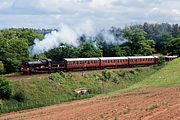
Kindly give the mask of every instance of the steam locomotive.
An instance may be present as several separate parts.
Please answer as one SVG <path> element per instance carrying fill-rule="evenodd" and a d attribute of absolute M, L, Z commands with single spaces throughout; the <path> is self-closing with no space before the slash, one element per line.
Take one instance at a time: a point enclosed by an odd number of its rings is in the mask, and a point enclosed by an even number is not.
<path fill-rule="evenodd" d="M 76 69 L 76 70 L 95 69 L 102 69 L 108 67 L 128 67 L 136 65 L 152 65 L 157 64 L 160 57 L 158 56 L 131 56 L 129 57 L 104 57 L 86 58 L 65 58 L 61 61 L 53 61 L 50 59 L 44 59 L 36 61 L 31 61 L 25 62 L 23 63 L 20 71 L 24 74 L 43 73 L 49 73 L 59 71 L 67 71 Z M 176 56 L 163 56 L 163 57 L 166 62 L 171 61 L 176 58 L 178 57 Z"/>

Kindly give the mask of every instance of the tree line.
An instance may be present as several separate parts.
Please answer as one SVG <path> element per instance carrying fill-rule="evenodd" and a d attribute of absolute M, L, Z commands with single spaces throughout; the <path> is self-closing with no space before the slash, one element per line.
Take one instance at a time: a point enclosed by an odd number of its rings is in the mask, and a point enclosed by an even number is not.
<path fill-rule="evenodd" d="M 34 44 L 34 39 L 37 38 L 41 40 L 43 39 L 45 34 L 50 32 L 56 29 L 42 29 L 16 28 L 4 29 L 0 31 L 0 73 L 9 73 L 14 72 L 19 70 L 22 62 L 29 60 L 35 60 L 45 58 L 49 58 L 58 61 L 62 60 L 64 58 L 87 57 L 100 57 L 102 56 L 107 57 L 130 56 L 159 54 L 166 55 L 176 55 L 180 56 L 180 27 L 177 23 L 172 25 L 167 23 L 157 24 L 153 24 L 145 23 L 141 25 L 136 25 L 128 26 L 122 29 L 115 27 L 111 27 L 109 30 L 110 33 L 114 35 L 117 44 L 112 43 L 107 41 L 99 34 L 94 38 L 90 42 L 87 36 L 83 35 L 78 39 L 80 44 L 78 47 L 75 47 L 67 44 L 59 45 L 60 46 L 42 54 L 33 56 L 29 55 L 29 47 Z M 127 41 L 121 44 L 120 43 L 121 37 L 125 38 Z"/>

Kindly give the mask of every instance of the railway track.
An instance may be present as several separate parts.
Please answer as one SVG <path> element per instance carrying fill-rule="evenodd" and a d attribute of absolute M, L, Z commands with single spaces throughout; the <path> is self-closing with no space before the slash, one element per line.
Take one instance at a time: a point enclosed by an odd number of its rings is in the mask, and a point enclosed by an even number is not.
<path fill-rule="evenodd" d="M 38 74 L 26 75 L 22 75 L 24 74 L 19 75 L 7 76 L 6 78 L 9 80 L 22 80 L 26 79 L 39 78 L 44 78 L 49 76 L 51 74 L 45 73 L 40 73 L 42 74 Z M 107 69 L 103 69 L 99 69 L 95 70 L 86 70 L 76 71 L 78 70 L 74 71 L 65 72 L 65 74 L 78 74 L 82 75 L 87 74 L 101 72 L 103 71 Z M 107 70 L 114 71 L 115 70 L 129 70 L 139 68 L 145 68 L 150 66 L 145 66 L 147 67 L 142 67 L 128 68 L 114 68 L 108 69 Z"/>

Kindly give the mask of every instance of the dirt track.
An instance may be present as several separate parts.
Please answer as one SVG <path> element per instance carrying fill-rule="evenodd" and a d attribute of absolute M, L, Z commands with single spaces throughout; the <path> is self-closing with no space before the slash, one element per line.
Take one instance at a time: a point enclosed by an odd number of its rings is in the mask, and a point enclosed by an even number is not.
<path fill-rule="evenodd" d="M 111 97 L 98 97 L 85 100 L 80 100 L 68 103 L 60 104 L 42 108 L 7 114 L 0 116 L 0 120 L 20 120 L 18 119 L 25 120 L 100 120 L 98 119 L 107 120 L 144 120 L 180 120 L 180 87 L 176 87 L 174 88 L 165 88 L 147 89 L 143 89 L 127 92 L 117 96 Z"/>

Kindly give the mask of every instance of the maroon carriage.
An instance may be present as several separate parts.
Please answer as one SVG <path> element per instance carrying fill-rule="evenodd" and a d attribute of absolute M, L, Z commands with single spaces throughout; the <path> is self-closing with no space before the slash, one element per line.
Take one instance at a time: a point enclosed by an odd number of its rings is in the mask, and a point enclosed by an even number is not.
<path fill-rule="evenodd" d="M 68 69 L 76 69 L 91 68 L 98 68 L 100 63 L 99 58 L 66 58 L 64 59 L 65 63 L 65 68 Z"/>
<path fill-rule="evenodd" d="M 154 56 L 135 56 L 131 57 L 127 57 L 129 58 L 129 65 L 145 65 L 156 64 L 156 57 Z"/>
<path fill-rule="evenodd" d="M 108 67 L 115 66 L 124 66 L 128 65 L 128 57 L 103 57 L 99 58 L 100 60 L 100 66 L 103 67 L 107 67 L 110 66 Z"/>
<path fill-rule="evenodd" d="M 169 62 L 167 61 L 171 61 L 175 59 L 176 58 L 178 57 L 176 56 L 164 56 L 165 60 L 165 61 Z"/>

